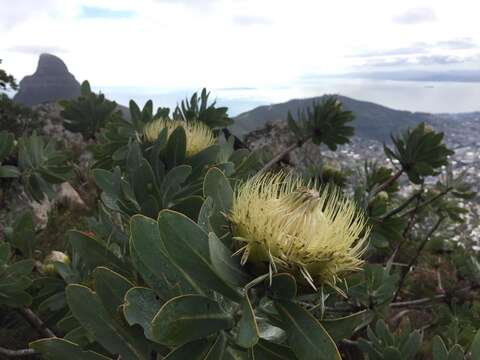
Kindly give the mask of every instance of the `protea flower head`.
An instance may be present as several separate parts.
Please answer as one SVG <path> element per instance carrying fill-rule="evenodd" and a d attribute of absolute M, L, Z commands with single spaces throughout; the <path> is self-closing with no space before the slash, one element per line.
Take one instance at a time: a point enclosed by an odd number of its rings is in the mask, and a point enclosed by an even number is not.
<path fill-rule="evenodd" d="M 54 264 L 55 262 L 59 262 L 63 263 L 67 265 L 70 264 L 70 259 L 68 255 L 62 252 L 58 251 L 51 251 L 51 253 L 45 257 L 42 267 L 42 271 L 46 274 L 50 275 L 54 275 L 55 273 L 55 269 Z"/>
<path fill-rule="evenodd" d="M 234 237 L 238 241 L 239 253 L 243 253 L 241 263 L 269 263 L 271 269 L 288 272 L 295 276 L 299 282 L 308 283 L 315 289 L 317 285 L 326 284 L 334 286 L 342 274 L 359 269 L 363 262 L 360 258 L 366 248 L 365 245 L 370 229 L 366 226 L 367 220 L 357 209 L 354 203 L 342 196 L 337 188 L 331 187 L 324 188 L 320 192 L 311 184 L 305 185 L 300 178 L 282 173 L 274 175 L 266 173 L 247 180 L 236 189 L 232 209 L 228 216 L 230 220 Z"/>
<path fill-rule="evenodd" d="M 156 140 L 163 129 L 167 129 L 167 136 L 168 138 L 177 127 L 183 127 L 186 134 L 186 152 L 187 156 L 192 156 L 215 143 L 215 136 L 209 127 L 200 121 L 191 121 L 189 122 L 177 120 L 173 120 L 160 118 L 153 121 L 145 125 L 143 132 L 144 139 L 149 142 L 153 142 Z"/>

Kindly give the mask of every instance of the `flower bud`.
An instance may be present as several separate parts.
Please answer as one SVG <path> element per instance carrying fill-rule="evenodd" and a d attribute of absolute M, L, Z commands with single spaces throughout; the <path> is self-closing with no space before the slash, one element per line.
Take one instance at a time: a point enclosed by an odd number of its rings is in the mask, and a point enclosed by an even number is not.
<path fill-rule="evenodd" d="M 46 274 L 48 275 L 52 275 L 56 274 L 54 263 L 56 262 L 60 262 L 65 264 L 68 265 L 70 264 L 70 260 L 69 256 L 62 252 L 58 251 L 52 251 L 50 254 L 45 257 L 42 267 L 42 271 Z"/>

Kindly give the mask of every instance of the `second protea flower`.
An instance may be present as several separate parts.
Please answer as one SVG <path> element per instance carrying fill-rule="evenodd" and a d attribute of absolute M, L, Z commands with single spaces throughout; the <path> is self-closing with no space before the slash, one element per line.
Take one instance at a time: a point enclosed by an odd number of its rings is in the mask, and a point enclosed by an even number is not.
<path fill-rule="evenodd" d="M 70 259 L 68 255 L 62 252 L 58 251 L 51 251 L 45 258 L 43 263 L 42 266 L 42 270 L 45 274 L 49 275 L 53 275 L 56 273 L 55 266 L 55 262 L 59 262 L 68 265 L 70 264 Z"/>
<path fill-rule="evenodd" d="M 185 130 L 186 138 L 186 155 L 189 156 L 195 155 L 204 149 L 215 143 L 215 137 L 211 129 L 203 123 L 199 121 L 191 121 L 189 122 L 177 120 L 173 120 L 160 118 L 153 121 L 145 125 L 143 132 L 144 139 L 149 142 L 154 142 L 158 137 L 163 129 L 167 129 L 167 138 L 171 135 L 176 128 L 181 127 Z"/>
<path fill-rule="evenodd" d="M 300 178 L 282 174 L 273 175 L 265 174 L 251 179 L 240 185 L 235 194 L 232 210 L 229 215 L 233 234 L 239 245 L 239 253 L 243 252 L 242 263 L 269 263 L 272 269 L 291 273 L 301 282 L 307 283 L 314 287 L 323 284 L 334 286 L 337 280 L 347 272 L 358 270 L 363 262 L 360 258 L 365 250 L 365 245 L 369 232 L 366 219 L 357 209 L 354 203 L 343 197 L 336 188 L 326 188 L 319 192 L 312 186 L 305 186 Z"/>

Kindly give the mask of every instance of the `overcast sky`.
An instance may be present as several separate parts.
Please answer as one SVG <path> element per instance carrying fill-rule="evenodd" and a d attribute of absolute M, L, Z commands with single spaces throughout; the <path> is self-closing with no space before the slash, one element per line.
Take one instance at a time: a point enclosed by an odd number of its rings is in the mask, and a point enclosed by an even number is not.
<path fill-rule="evenodd" d="M 202 85 L 219 88 L 261 86 L 275 86 L 311 77 L 352 72 L 407 70 L 425 70 L 448 71 L 459 69 L 480 69 L 480 2 L 468 0 L 445 1 L 441 0 L 426 0 L 422 1 L 348 0 L 322 1 L 316 0 L 68 0 L 0 0 L 0 58 L 4 60 L 4 66 L 18 78 L 34 72 L 39 53 L 47 52 L 60 56 L 79 80 L 90 79 L 94 85 L 107 87 L 143 87 L 178 88 Z"/>

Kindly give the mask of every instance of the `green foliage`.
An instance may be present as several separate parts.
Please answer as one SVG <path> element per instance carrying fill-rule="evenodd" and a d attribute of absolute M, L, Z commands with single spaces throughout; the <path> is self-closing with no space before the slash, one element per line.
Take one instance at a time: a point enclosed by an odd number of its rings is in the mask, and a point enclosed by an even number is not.
<path fill-rule="evenodd" d="M 393 177 L 393 169 L 382 166 L 375 161 L 365 160 L 363 169 L 365 180 L 365 190 L 369 192 L 373 191 L 377 187 L 384 183 L 388 180 Z M 384 189 L 387 193 L 394 193 L 398 191 L 399 187 L 398 182 L 394 180 L 389 186 Z"/>
<path fill-rule="evenodd" d="M 374 307 L 380 310 L 385 309 L 385 306 L 391 302 L 395 292 L 398 280 L 398 274 L 392 273 L 391 269 L 374 264 L 367 264 L 361 272 L 353 275 L 350 279 L 347 294 L 355 298 L 357 303 L 363 305 L 363 308 L 370 308 Z"/>
<path fill-rule="evenodd" d="M 354 128 L 347 125 L 354 120 L 353 114 L 349 111 L 343 110 L 340 102 L 334 97 L 330 97 L 320 103 L 316 103 L 305 111 L 300 112 L 296 121 L 289 112 L 287 119 L 289 127 L 299 141 L 304 141 L 307 139 L 312 138 L 313 143 L 317 145 L 323 144 L 327 145 L 329 149 L 336 150 L 338 145 L 344 144 L 349 142 L 349 137 L 353 136 L 354 132 Z"/>
<path fill-rule="evenodd" d="M 360 170 L 332 168 L 329 164 L 307 170 L 304 176 L 319 183 L 336 183 L 347 197 L 352 189 L 359 209 L 368 219 L 371 237 L 358 272 L 340 277 L 333 287 L 324 283 L 316 290 L 267 264 L 241 264 L 239 239 L 233 237 L 228 215 L 232 208 L 236 187 L 262 168 L 260 156 L 245 149 L 235 150 L 233 137 L 217 139 L 217 143 L 190 157 L 186 155 L 187 132 L 181 127 L 168 136 L 164 130 L 153 143 L 143 141 L 144 127 L 157 118 L 169 119 L 170 109 L 160 107 L 155 113 L 150 100 L 142 108 L 130 101 L 130 118 L 115 113 L 111 103 L 91 91 L 84 82 L 82 98 L 65 106 L 73 112 L 68 125 L 91 139 L 90 149 L 96 162 L 90 171 L 99 190 L 96 204 L 90 210 L 81 229 L 67 232 L 63 251 L 71 261 L 51 261 L 54 271 L 45 271 L 45 252 L 36 248 L 45 231 L 38 230 L 30 212 L 13 212 L 0 247 L 0 305 L 11 307 L 30 307 L 58 337 L 37 340 L 29 345 L 47 359 L 227 359 L 301 359 L 412 359 L 432 356 L 436 359 L 473 359 L 479 356 L 480 304 L 477 299 L 480 280 L 480 262 L 477 255 L 454 244 L 438 249 L 435 240 L 447 241 L 445 231 L 462 220 L 463 207 L 458 202 L 471 200 L 475 194 L 463 174 L 455 174 L 449 167 L 435 182 L 423 182 L 424 177 L 438 174 L 450 154 L 439 136 L 422 125 L 395 139 L 395 150 L 385 149 L 387 155 L 397 159 L 402 167 L 396 170 L 370 161 Z M 0 174 L 5 164 L 15 169 L 11 180 L 38 200 L 53 194 L 54 184 L 68 180 L 73 173 L 66 154 L 36 134 L 20 138 L 17 145 L 10 133 L 0 132 Z M 289 115 L 290 126 L 300 143 L 310 139 L 334 149 L 352 136 L 352 114 L 344 110 L 334 97 L 300 114 L 297 122 Z M 177 120 L 205 122 L 218 135 L 223 127 L 231 123 L 226 110 L 209 103 L 206 89 L 181 103 L 172 116 Z M 400 194 L 398 180 L 405 171 L 413 188 Z M 440 215 L 443 226 L 432 227 Z"/>
<path fill-rule="evenodd" d="M 32 271 L 34 264 L 34 260 L 28 260 L 12 261 L 11 246 L 6 243 L 0 243 L 0 305 L 5 305 L 13 307 L 21 307 L 30 305 L 32 301 L 30 294 L 26 292 L 32 282 L 29 276 Z"/>
<path fill-rule="evenodd" d="M 13 76 L 7 73 L 4 69 L 0 69 L 0 90 L 6 90 L 9 88 L 15 90 L 17 89 L 17 85 L 15 80 Z M 1 65 L 2 61 L 0 58 L 0 63 Z"/>
<path fill-rule="evenodd" d="M 227 116 L 227 107 L 216 107 L 216 101 L 208 105 L 208 100 L 210 93 L 204 88 L 201 92 L 199 97 L 198 93 L 194 93 L 190 99 L 191 100 L 186 99 L 181 102 L 180 106 L 177 106 L 173 115 L 174 118 L 180 118 L 186 121 L 199 121 L 203 122 L 211 128 L 214 129 L 218 129 L 226 127 L 232 124 L 234 122 Z"/>
<path fill-rule="evenodd" d="M 34 110 L 19 104 L 15 103 L 5 94 L 0 92 L 0 131 L 7 131 L 11 133 L 16 137 L 29 134 L 35 129 L 39 127 L 40 123 L 38 113 Z"/>
<path fill-rule="evenodd" d="M 58 184 L 66 181 L 73 176 L 72 167 L 67 164 L 69 156 L 63 151 L 57 150 L 53 139 L 46 144 L 43 138 L 34 132 L 31 136 L 23 137 L 18 140 L 18 166 L 22 173 L 22 180 L 28 193 L 38 202 L 42 201 L 45 194 L 49 197 L 53 197 L 54 191 L 51 184 Z"/>
<path fill-rule="evenodd" d="M 476 335 L 469 348 L 467 352 L 458 344 L 453 345 L 450 349 L 448 349 L 442 338 L 438 335 L 433 338 L 432 345 L 432 360 L 459 360 L 470 359 L 474 360 L 480 357 L 480 329 Z"/>
<path fill-rule="evenodd" d="M 369 359 L 375 360 L 379 360 L 383 359 L 387 360 L 410 360 L 414 359 L 420 348 L 422 341 L 422 334 L 419 330 L 412 331 L 409 321 L 407 321 L 403 328 L 396 334 L 392 333 L 388 328 L 386 324 L 383 320 L 378 320 L 375 327 L 375 332 L 369 326 L 367 331 L 368 337 L 368 341 L 364 339 L 359 340 L 358 345 L 361 350 L 368 354 Z"/>
<path fill-rule="evenodd" d="M 341 357 L 334 342 L 317 319 L 316 319 L 304 309 L 298 305 L 288 301 L 277 301 L 275 305 L 280 315 L 288 337 L 288 342 L 296 356 L 300 359 L 310 360 L 317 359 L 321 353 L 323 359 L 341 360 Z"/>
<path fill-rule="evenodd" d="M 30 347 L 42 354 L 46 360 L 62 360 L 66 358 L 74 360 L 108 360 L 110 359 L 98 353 L 92 351 L 84 350 L 79 346 L 67 340 L 56 338 L 48 338 L 35 341 L 30 344 Z"/>
<path fill-rule="evenodd" d="M 73 132 L 79 132 L 87 139 L 94 138 L 99 129 L 105 125 L 112 117 L 119 116 L 116 111 L 117 105 L 115 102 L 107 100 L 103 94 L 96 94 L 92 92 L 88 81 L 84 81 L 81 86 L 81 95 L 77 99 L 59 102 L 63 108 L 61 115 L 64 119 L 64 124 L 65 128 Z"/>
<path fill-rule="evenodd" d="M 1 131 L 0 134 L 0 178 L 16 178 L 20 176 L 20 171 L 16 166 L 10 165 L 2 165 L 2 162 L 8 158 L 12 151 L 15 145 L 14 135 L 5 131 Z"/>
<path fill-rule="evenodd" d="M 23 256 L 27 258 L 32 258 L 34 251 L 36 243 L 36 235 L 34 221 L 32 212 L 27 210 L 22 212 L 15 218 L 11 227 L 6 227 L 5 230 L 6 239 L 11 245 L 13 247 L 22 253 Z"/>
<path fill-rule="evenodd" d="M 437 169 L 447 164 L 447 156 L 455 154 L 442 143 L 443 137 L 443 133 L 437 133 L 423 123 L 413 129 L 409 129 L 400 136 L 392 136 L 392 140 L 396 150 L 391 150 L 388 146 L 384 146 L 385 152 L 388 156 L 399 161 L 399 162 L 411 181 L 416 184 L 420 184 L 423 178 L 427 176 L 438 175 L 439 173 Z"/>
<path fill-rule="evenodd" d="M 334 164 L 327 164 L 329 163 L 318 166 L 308 166 L 305 171 L 303 175 L 307 180 L 311 180 L 315 181 L 320 184 L 333 184 L 339 187 L 345 186 L 347 181 L 347 176 L 343 173 L 339 167 Z"/>

